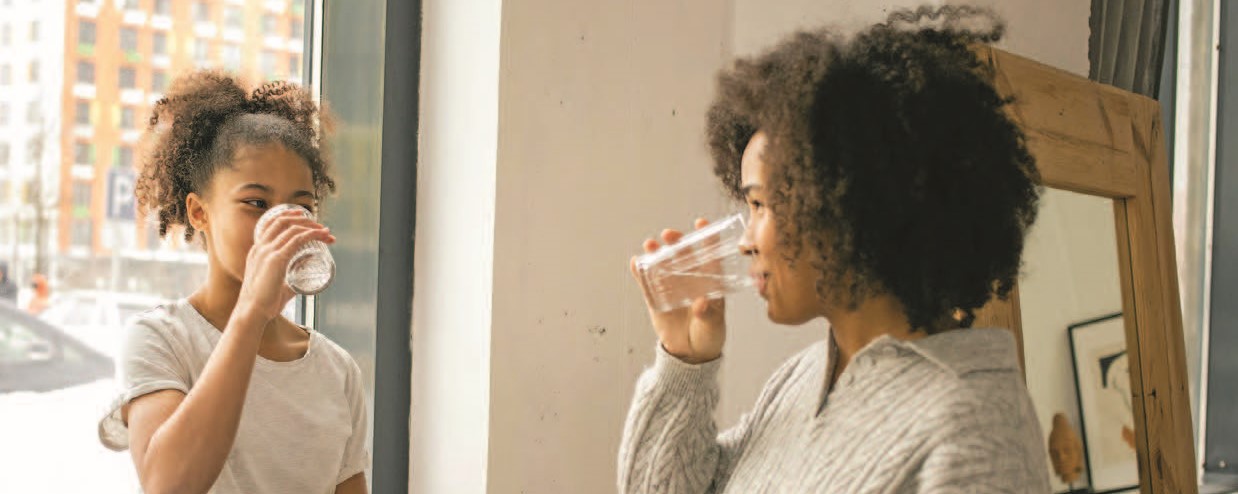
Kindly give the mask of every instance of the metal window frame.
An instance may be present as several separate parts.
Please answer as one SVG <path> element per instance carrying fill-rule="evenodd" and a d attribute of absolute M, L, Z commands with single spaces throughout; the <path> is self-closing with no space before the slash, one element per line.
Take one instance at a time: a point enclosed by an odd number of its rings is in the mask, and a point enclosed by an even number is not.
<path fill-rule="evenodd" d="M 421 0 L 395 0 L 378 2 L 369 6 L 383 9 L 385 16 L 377 26 L 360 23 L 326 23 L 327 0 L 309 0 L 305 14 L 306 55 L 302 72 L 305 82 L 320 95 L 329 91 L 332 68 L 323 58 L 338 41 L 379 36 L 384 47 L 382 71 L 381 112 L 380 194 L 369 194 L 378 204 L 378 241 L 373 254 L 379 258 L 374 282 L 375 304 L 373 408 L 372 412 L 373 461 L 369 479 L 372 492 L 406 492 L 409 484 L 411 387 L 411 334 L 413 283 L 413 238 L 415 227 L 417 142 L 419 107 L 421 34 Z M 332 301 L 329 296 L 301 297 L 296 308 L 302 319 L 313 324 Z M 347 258 L 337 259 L 337 270 L 353 270 Z"/>
<path fill-rule="evenodd" d="M 1238 368 L 1233 365 L 1233 352 L 1238 351 L 1238 339 L 1235 335 L 1232 304 L 1211 302 L 1231 300 L 1238 292 L 1238 266 L 1232 263 L 1212 262 L 1210 258 L 1205 267 L 1209 275 L 1206 307 L 1200 392 L 1200 445 L 1204 483 L 1211 485 L 1238 486 L 1238 457 L 1231 456 L 1238 452 L 1238 424 L 1231 419 L 1238 404 L 1233 397 L 1232 379 L 1238 378 Z M 1233 193 L 1232 186 L 1238 178 L 1238 157 L 1230 138 L 1238 135 L 1238 92 L 1229 88 L 1238 78 L 1238 58 L 1231 54 L 1238 53 L 1238 7 L 1229 2 L 1216 2 L 1214 27 L 1218 40 L 1215 66 L 1214 133 L 1215 157 L 1211 180 L 1212 188 L 1212 213 L 1209 221 L 1212 252 L 1228 252 L 1238 244 L 1238 196 Z"/>

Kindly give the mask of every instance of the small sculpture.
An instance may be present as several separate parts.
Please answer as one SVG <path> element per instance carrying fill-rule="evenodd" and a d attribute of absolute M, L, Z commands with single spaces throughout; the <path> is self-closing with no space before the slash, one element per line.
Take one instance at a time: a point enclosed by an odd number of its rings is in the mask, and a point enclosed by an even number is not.
<path fill-rule="evenodd" d="M 1080 438 L 1063 413 L 1057 413 L 1053 418 L 1053 426 L 1049 438 L 1049 454 L 1055 472 L 1063 482 L 1073 487 L 1073 483 L 1081 476 L 1084 467 L 1082 445 Z"/>

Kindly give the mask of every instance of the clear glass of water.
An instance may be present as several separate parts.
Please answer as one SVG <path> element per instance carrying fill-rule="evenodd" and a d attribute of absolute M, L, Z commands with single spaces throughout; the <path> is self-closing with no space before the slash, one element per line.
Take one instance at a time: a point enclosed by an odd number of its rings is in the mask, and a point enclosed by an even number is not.
<path fill-rule="evenodd" d="M 335 263 L 326 244 L 320 241 L 315 240 L 306 243 L 294 254 L 287 267 L 285 282 L 294 292 L 303 295 L 314 295 L 323 291 L 330 285 L 335 273 Z M 316 219 L 314 215 L 303 207 L 292 204 L 280 204 L 266 211 L 255 225 L 255 236 L 259 235 L 265 226 L 275 217 L 288 210 L 301 211 L 306 218 Z"/>
<path fill-rule="evenodd" d="M 651 306 L 655 311 L 664 312 L 690 306 L 697 298 L 718 299 L 754 284 L 747 271 L 750 262 L 739 248 L 746 226 L 743 214 L 734 214 L 686 235 L 675 244 L 666 245 L 654 252 L 640 256 L 636 262 L 637 270 Z"/>

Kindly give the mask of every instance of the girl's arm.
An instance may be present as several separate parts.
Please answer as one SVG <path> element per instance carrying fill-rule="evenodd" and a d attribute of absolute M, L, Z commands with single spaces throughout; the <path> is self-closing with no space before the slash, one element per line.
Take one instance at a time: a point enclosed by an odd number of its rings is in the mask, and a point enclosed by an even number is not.
<path fill-rule="evenodd" d="M 132 455 L 144 492 L 149 494 L 206 492 L 212 487 L 224 465 L 235 438 L 251 376 L 264 330 L 293 296 L 284 283 L 284 275 L 288 261 L 300 246 L 312 239 L 331 243 L 333 239 L 324 227 L 291 211 L 272 222 L 256 240 L 247 257 L 245 276 L 237 304 L 218 344 L 208 361 L 199 380 L 187 394 L 174 390 L 159 391 L 136 399 L 122 409 L 122 417 L 128 425 Z"/>
<path fill-rule="evenodd" d="M 337 485 L 335 490 L 335 494 L 368 494 L 366 480 L 364 473 L 360 473 Z"/>

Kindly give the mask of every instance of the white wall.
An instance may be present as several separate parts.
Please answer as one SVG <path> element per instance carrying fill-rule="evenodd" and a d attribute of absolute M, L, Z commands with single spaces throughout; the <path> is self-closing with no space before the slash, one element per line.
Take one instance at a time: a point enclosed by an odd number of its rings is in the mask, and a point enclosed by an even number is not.
<path fill-rule="evenodd" d="M 991 7 L 1007 21 L 1007 36 L 998 46 L 1009 51 L 1085 76 L 1088 70 L 1087 52 L 1088 48 L 1090 5 L 1089 0 L 974 0 L 963 2 L 900 0 L 869 1 L 846 0 L 735 0 L 734 43 L 737 54 L 752 54 L 760 51 L 793 30 L 827 25 L 846 33 L 883 21 L 890 10 L 901 8 L 913 8 L 925 4 L 941 4 L 964 3 Z"/>
<path fill-rule="evenodd" d="M 1046 441 L 1052 429 L 1052 417 L 1059 412 L 1066 415 L 1078 434 L 1082 437 L 1069 339 L 1067 328 L 1072 324 L 1123 311 L 1113 203 L 1110 199 L 1050 189 L 1044 195 L 1039 217 L 1028 239 L 1024 256 L 1024 275 L 1019 288 L 1022 318 L 1027 385 L 1035 404 Z M 1055 491 L 1066 490 L 1064 486 L 1054 474 L 1052 478 Z"/>
<path fill-rule="evenodd" d="M 485 492 L 488 432 L 491 308 L 498 103 L 500 0 L 426 0 L 423 4 L 422 90 L 414 273 L 411 438 L 412 442 L 410 492 L 433 493 L 443 492 Z"/>
<path fill-rule="evenodd" d="M 688 227 L 695 216 L 720 214 L 723 204 L 704 145 L 702 120 L 711 92 L 713 74 L 727 57 L 729 6 L 717 0 L 685 0 L 673 2 L 568 2 L 557 0 L 506 2 L 503 17 L 498 188 L 496 207 L 490 469 L 490 492 L 613 492 L 620 435 L 637 374 L 650 361 L 655 344 L 642 298 L 627 269 L 629 257 L 639 252 L 640 241 L 667 226 Z"/>

